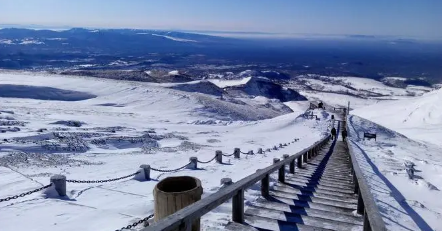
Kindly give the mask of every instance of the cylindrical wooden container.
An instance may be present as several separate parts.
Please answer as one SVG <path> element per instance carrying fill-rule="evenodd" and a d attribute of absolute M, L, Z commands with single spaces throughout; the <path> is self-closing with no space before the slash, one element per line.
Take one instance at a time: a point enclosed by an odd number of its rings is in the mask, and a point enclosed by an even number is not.
<path fill-rule="evenodd" d="M 154 189 L 154 217 L 156 222 L 174 213 L 183 208 L 200 200 L 202 195 L 203 191 L 200 180 L 194 177 L 186 176 L 178 176 L 176 177 L 168 177 L 164 179 L 157 184 Z M 200 219 L 196 219 L 192 224 L 192 231 L 200 231 Z"/>

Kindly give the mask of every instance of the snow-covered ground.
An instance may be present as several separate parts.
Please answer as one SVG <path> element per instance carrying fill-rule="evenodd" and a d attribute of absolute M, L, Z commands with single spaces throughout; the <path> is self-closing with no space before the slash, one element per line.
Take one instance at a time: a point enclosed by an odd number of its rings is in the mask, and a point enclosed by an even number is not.
<path fill-rule="evenodd" d="M 239 160 L 224 156 L 225 164 L 212 163 L 199 165 L 200 170 L 184 170 L 174 173 L 151 172 L 152 181 L 141 181 L 138 176 L 108 183 L 67 183 L 67 198 L 54 198 L 50 189 L 45 193 L 39 192 L 7 202 L 0 202 L 0 226 L 2 231 L 19 230 L 116 230 L 147 216 L 153 212 L 153 188 L 158 181 L 168 176 L 179 175 L 195 176 L 201 179 L 204 190 L 204 197 L 219 190 L 221 178 L 229 177 L 236 181 L 272 163 L 273 158 L 302 150 L 324 136 L 329 127 L 328 113 L 320 113 L 321 120 L 308 120 L 301 116 L 308 107 L 308 103 L 289 102 L 285 104 L 296 112 L 264 120 L 252 121 L 235 119 L 236 111 L 242 107 L 224 102 L 223 112 L 208 109 L 206 104 L 220 104 L 218 97 L 196 93 L 173 90 L 165 85 L 80 77 L 33 74 L 0 73 L 0 84 L 14 88 L 4 87 L 0 97 L 0 177 L 0 199 L 47 185 L 51 175 L 62 174 L 72 180 L 99 180 L 124 176 L 137 172 L 141 164 L 148 164 L 157 169 L 174 169 L 187 164 L 193 155 L 202 161 L 210 160 L 218 149 L 230 155 L 237 146 L 244 152 L 261 148 L 267 149 L 279 144 L 291 142 L 296 138 L 301 139 L 285 148 L 262 155 L 244 156 Z M 220 227 L 230 219 L 230 204 L 225 204 L 202 218 L 203 227 Z M 258 190 L 248 190 L 245 196 L 247 200 L 252 200 L 260 195 Z M 231 114 L 231 120 L 220 120 L 217 115 L 226 112 Z M 256 103 L 268 102 L 263 96 L 250 99 Z M 253 115 L 254 111 L 244 106 L 248 110 L 243 113 Z M 205 105 L 201 100 L 203 96 Z"/>
<path fill-rule="evenodd" d="M 152 181 L 140 181 L 140 175 L 108 183 L 67 184 L 67 198 L 53 197 L 53 189 L 0 203 L 0 230 L 116 230 L 153 213 L 153 188 L 158 181 L 168 176 L 183 175 L 197 176 L 201 180 L 204 188 L 204 197 L 219 190 L 221 178 L 229 177 L 236 181 L 272 163 L 273 158 L 298 151 L 315 142 L 329 130 L 328 113 L 319 113 L 321 121 L 304 119 L 303 115 L 309 106 L 309 101 L 279 103 L 275 100 L 260 96 L 239 98 L 232 96 L 220 97 L 216 88 L 210 88 L 213 84 L 221 88 L 244 84 L 250 79 L 197 81 L 179 84 L 163 84 L 121 81 L 95 78 L 6 72 L 0 75 L 0 199 L 45 186 L 53 174 L 62 174 L 72 180 L 100 180 L 124 176 L 137 172 L 142 163 L 158 169 L 175 169 L 187 164 L 193 155 L 202 161 L 213 159 L 216 149 L 230 155 L 237 146 L 244 152 L 290 142 L 297 137 L 301 140 L 277 151 L 235 159 L 223 156 L 225 164 L 199 164 L 199 170 L 184 169 L 175 173 L 151 172 Z M 389 230 L 442 230 L 440 222 L 442 211 L 441 195 L 442 181 L 442 146 L 440 142 L 442 135 L 442 115 L 436 104 L 441 101 L 441 90 L 429 92 L 429 88 L 410 86 L 404 89 L 390 87 L 374 80 L 344 77 L 331 80 L 322 78 L 314 79 L 303 78 L 307 88 L 295 88 L 311 100 L 321 100 L 328 106 L 346 106 L 351 102 L 350 132 L 350 145 L 355 152 Z M 225 203 L 202 218 L 203 229 L 223 227 L 230 219 L 231 203 Z M 414 162 L 417 176 L 411 181 L 405 171 L 405 162 Z M 252 201 L 261 194 L 253 187 L 244 194 L 247 201 Z M 363 131 L 377 132 L 377 141 L 361 140 Z M 293 112 L 288 114 L 286 108 L 290 108 Z"/>
<path fill-rule="evenodd" d="M 423 144 L 412 140 L 398 133 L 369 121 L 356 116 L 349 116 L 349 145 L 353 149 L 360 167 L 363 171 L 388 230 L 442 230 L 442 202 L 439 198 L 442 198 L 442 156 L 442 148 L 431 144 Z M 410 180 L 406 170 L 405 163 L 414 163 L 416 169 L 414 178 Z M 377 140 L 363 140 L 363 131 L 377 132 Z"/>
<path fill-rule="evenodd" d="M 297 78 L 294 86 L 290 84 L 288 86 L 298 89 L 301 94 L 312 100 L 324 100 L 329 105 L 338 107 L 347 106 L 348 101 L 350 101 L 352 109 L 355 109 L 371 105 L 380 102 L 401 99 L 408 99 L 423 95 L 423 94 L 432 90 L 431 88 L 418 86 L 414 86 L 410 85 L 405 88 L 400 88 L 388 86 L 381 82 L 372 79 L 353 77 L 340 77 L 314 76 L 314 78 L 308 77 L 303 77 Z"/>
<path fill-rule="evenodd" d="M 411 138 L 422 141 L 431 143 L 442 147 L 442 108 L 439 107 L 440 102 L 442 102 L 442 88 L 411 99 L 406 99 L 394 101 L 382 101 L 367 107 L 360 108 L 351 112 L 351 113 L 370 120 L 401 133 Z"/>

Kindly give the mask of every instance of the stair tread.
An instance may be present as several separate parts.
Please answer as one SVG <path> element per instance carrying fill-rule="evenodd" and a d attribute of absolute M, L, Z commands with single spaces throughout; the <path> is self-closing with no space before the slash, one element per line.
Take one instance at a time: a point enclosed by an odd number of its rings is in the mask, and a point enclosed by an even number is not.
<path fill-rule="evenodd" d="M 362 225 L 363 220 L 362 216 L 355 216 L 351 213 L 345 214 L 347 213 L 338 213 L 336 212 L 332 213 L 328 211 L 321 210 L 305 207 L 290 206 L 285 204 L 261 200 L 261 201 L 257 202 L 253 202 L 249 205 L 255 208 L 263 208 L 275 210 L 282 212 L 297 214 L 305 216 L 309 216 L 322 218 L 332 220 L 346 222 L 355 224 Z"/>

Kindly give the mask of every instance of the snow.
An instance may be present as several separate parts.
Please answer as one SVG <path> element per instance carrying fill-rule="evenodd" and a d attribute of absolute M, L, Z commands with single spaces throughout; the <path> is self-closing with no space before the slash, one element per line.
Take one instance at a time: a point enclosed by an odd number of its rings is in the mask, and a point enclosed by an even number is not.
<path fill-rule="evenodd" d="M 185 39 L 179 38 L 165 35 L 153 34 L 151 35 L 155 36 L 164 37 L 164 38 L 169 39 L 174 41 L 183 42 L 199 42 L 195 40 Z"/>
<path fill-rule="evenodd" d="M 178 70 L 174 70 L 172 71 L 171 71 L 167 74 L 171 76 L 177 75 L 181 75 L 180 74 Z"/>
<path fill-rule="evenodd" d="M 210 160 L 218 149 L 230 155 L 237 146 L 244 151 L 268 148 L 300 138 L 299 142 L 294 143 L 283 149 L 262 155 L 257 155 L 236 159 L 224 157 L 225 164 L 221 165 L 214 162 L 199 165 L 201 170 L 184 170 L 174 173 L 151 172 L 152 181 L 144 181 L 138 176 L 113 182 L 92 184 L 67 183 L 67 198 L 54 197 L 53 188 L 0 204 L 0 225 L 2 231 L 17 230 L 115 230 L 132 223 L 151 214 L 153 210 L 153 189 L 158 181 L 168 176 L 185 175 L 199 177 L 204 188 L 203 198 L 217 191 L 220 187 L 220 178 L 230 177 L 235 182 L 261 168 L 269 166 L 275 158 L 281 158 L 283 154 L 298 152 L 323 137 L 329 126 L 327 114 L 322 114 L 321 120 L 308 120 L 301 116 L 309 106 L 304 103 L 286 102 L 295 112 L 263 120 L 250 121 L 247 116 L 255 114 L 253 107 L 224 102 L 213 96 L 175 90 L 159 84 L 82 77 L 16 73 L 0 73 L 1 84 L 31 86 L 35 89 L 47 88 L 79 92 L 97 97 L 76 101 L 62 101 L 60 97 L 48 100 L 0 97 L 1 116 L 8 116 L 14 120 L 0 119 L 0 123 L 17 123 L 21 131 L 0 133 L 0 198 L 14 195 L 48 184 L 50 176 L 57 174 L 66 175 L 68 179 L 89 180 L 106 179 L 128 175 L 138 171 L 140 165 L 147 164 L 160 169 L 174 169 L 187 164 L 190 157 L 194 156 L 203 161 Z M 202 218 L 203 227 L 223 226 L 230 218 L 230 207 L 226 203 Z M 238 120 L 235 113 L 230 114 L 230 120 L 220 120 L 217 113 L 242 111 L 244 120 Z M 253 189 L 246 192 L 245 198 L 252 201 L 259 196 L 259 190 Z M 248 104 L 260 104 L 272 101 L 262 97 L 251 98 Z M 223 106 L 221 111 L 207 110 L 207 105 L 214 107 Z M 259 114 L 265 114 L 274 109 L 261 108 Z M 202 123 L 209 120 L 216 123 Z M 40 92 L 32 90 L 26 93 Z"/>
<path fill-rule="evenodd" d="M 394 101 L 383 101 L 367 107 L 363 107 L 353 111 L 352 114 L 362 117 L 399 132 L 411 138 L 418 140 L 435 144 L 442 147 L 442 142 L 440 137 L 442 137 L 442 110 L 438 105 L 442 99 L 442 88 L 411 99 L 406 99 Z"/>
<path fill-rule="evenodd" d="M 36 40 L 28 39 L 24 39 L 18 44 L 25 45 L 35 44 L 39 45 L 44 44 L 46 43 Z"/>
<path fill-rule="evenodd" d="M 0 39 L 0 44 L 8 44 L 9 45 L 14 44 L 12 40 L 8 39 Z"/>
<path fill-rule="evenodd" d="M 209 81 L 221 88 L 224 88 L 234 86 L 243 85 L 250 81 L 251 77 L 247 77 L 237 80 L 226 80 L 214 79 L 210 79 Z"/>
<path fill-rule="evenodd" d="M 349 116 L 349 144 L 354 151 L 358 162 L 363 171 L 388 230 L 442 230 L 442 224 L 440 220 L 442 212 L 442 194 L 440 190 L 442 186 L 442 156 L 440 155 L 442 148 L 431 144 L 423 144 L 412 140 L 396 132 L 356 116 Z M 414 162 L 416 171 L 414 179 L 409 179 L 405 169 L 405 163 Z M 378 141 L 370 140 L 363 140 L 363 132 L 369 130 L 376 132 Z"/>

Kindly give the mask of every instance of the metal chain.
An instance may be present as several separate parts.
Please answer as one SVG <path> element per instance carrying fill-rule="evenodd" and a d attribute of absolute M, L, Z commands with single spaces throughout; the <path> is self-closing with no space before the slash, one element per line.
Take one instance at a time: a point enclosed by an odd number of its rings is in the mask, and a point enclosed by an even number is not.
<path fill-rule="evenodd" d="M 232 156 L 236 153 L 231 153 L 233 154 L 222 154 L 223 156 L 228 157 Z"/>
<path fill-rule="evenodd" d="M 170 170 L 164 170 L 153 168 L 151 166 L 151 170 L 159 172 L 167 173 L 168 172 L 175 172 L 183 169 L 189 165 L 190 164 L 192 163 L 190 162 L 185 165 L 179 168 Z"/>
<path fill-rule="evenodd" d="M 239 152 L 242 154 L 248 155 L 250 153 L 247 152 L 245 153 L 241 151 Z"/>
<path fill-rule="evenodd" d="M 134 228 L 140 224 L 144 222 L 149 220 L 150 219 L 155 215 L 153 214 L 152 214 L 147 217 L 136 222 L 135 222 L 132 224 L 127 225 L 127 226 L 120 229 L 115 230 L 117 231 L 122 231 L 126 229 L 130 229 Z"/>
<path fill-rule="evenodd" d="M 53 184 L 51 183 L 48 185 L 44 186 L 40 188 L 34 189 L 34 190 L 19 194 L 20 195 L 17 195 L 0 199 L 0 202 L 8 201 L 13 199 L 17 199 L 17 198 L 26 196 L 36 192 L 41 191 L 44 189 L 48 188 L 49 187 Z"/>
<path fill-rule="evenodd" d="M 75 183 L 102 183 L 115 181 L 131 177 L 136 175 L 141 172 L 138 171 L 134 173 L 129 175 L 117 178 L 102 180 L 66 180 L 66 182 Z"/>
<path fill-rule="evenodd" d="M 202 164 L 206 164 L 211 162 L 212 161 L 216 158 L 216 156 L 214 157 L 208 161 L 200 161 L 198 160 L 197 162 Z"/>

